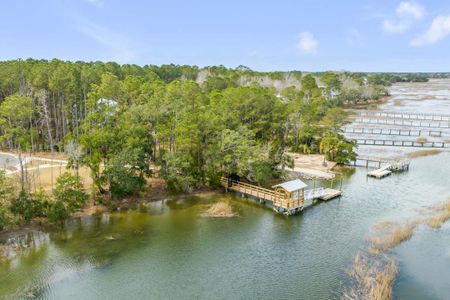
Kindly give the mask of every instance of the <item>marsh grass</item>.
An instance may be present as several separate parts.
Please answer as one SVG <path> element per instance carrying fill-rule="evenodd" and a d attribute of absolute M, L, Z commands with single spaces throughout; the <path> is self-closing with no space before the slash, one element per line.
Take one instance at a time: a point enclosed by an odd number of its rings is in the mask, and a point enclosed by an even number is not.
<path fill-rule="evenodd" d="M 355 256 L 352 267 L 347 273 L 353 282 L 353 288 L 343 294 L 342 299 L 356 300 L 356 299 L 379 300 L 387 300 L 392 298 L 392 287 L 396 277 L 397 269 L 395 262 L 386 256 L 381 259 L 374 261 L 361 253 Z"/>
<path fill-rule="evenodd" d="M 394 105 L 397 106 L 404 106 L 404 105 L 401 100 L 397 99 L 395 100 L 394 101 Z"/>
<path fill-rule="evenodd" d="M 223 201 L 212 204 L 203 215 L 207 217 L 233 217 L 236 215 L 233 211 L 232 207 L 231 206 L 228 202 Z"/>
<path fill-rule="evenodd" d="M 417 144 L 418 143 L 422 143 L 423 144 L 428 142 L 428 139 L 424 137 L 420 137 L 416 139 Z"/>
<path fill-rule="evenodd" d="M 441 212 L 450 211 L 450 199 L 448 199 L 448 200 L 439 204 L 434 206 L 434 209 L 439 212 Z"/>
<path fill-rule="evenodd" d="M 441 228 L 444 223 L 450 219 L 450 199 L 446 201 L 438 204 L 428 209 L 429 215 L 425 217 L 421 216 L 415 219 L 409 220 L 406 224 L 402 225 L 392 222 L 382 222 L 372 227 L 375 232 L 376 233 L 372 236 L 367 239 L 371 243 L 372 247 L 369 251 L 369 253 L 378 255 L 376 251 L 385 251 L 393 248 L 412 237 L 415 228 L 419 225 L 426 225 L 432 228 Z"/>
<path fill-rule="evenodd" d="M 425 150 L 420 150 L 413 152 L 409 153 L 408 156 L 410 158 L 414 158 L 426 156 L 436 155 L 442 153 L 442 150 L 436 149 L 429 149 Z"/>
<path fill-rule="evenodd" d="M 367 300 L 379 300 L 392 299 L 392 289 L 397 273 L 397 267 L 393 259 L 387 256 L 387 251 L 410 239 L 418 225 L 426 225 L 432 228 L 439 229 L 446 221 L 450 220 L 450 198 L 446 201 L 424 209 L 419 217 L 413 219 L 409 219 L 407 223 L 403 224 L 387 221 L 379 223 L 372 227 L 373 235 L 368 238 L 370 245 L 366 252 L 357 254 L 354 258 L 352 268 L 348 271 L 348 275 L 351 282 L 351 287 L 344 291 L 341 296 L 341 299 L 350 300 L 362 299 Z M 420 155 L 425 155 L 426 151 L 421 151 Z"/>
<path fill-rule="evenodd" d="M 372 229 L 376 231 L 380 231 L 389 229 L 397 225 L 396 223 L 389 221 L 386 221 L 379 223 L 373 226 Z"/>
<path fill-rule="evenodd" d="M 448 211 L 446 212 L 440 213 L 439 215 L 426 219 L 424 223 L 429 226 L 436 229 L 441 228 L 444 223 L 450 219 L 450 211 Z"/>
<path fill-rule="evenodd" d="M 441 228 L 444 223 L 449 220 L 450 220 L 450 199 L 445 202 L 439 204 L 431 208 L 435 212 L 433 213 L 435 214 L 425 218 L 420 222 L 428 226 L 435 229 Z"/>
<path fill-rule="evenodd" d="M 377 249 L 379 248 L 374 248 L 372 247 L 367 250 L 367 251 L 370 255 L 375 256 L 377 256 L 381 254 L 381 250 Z"/>
<path fill-rule="evenodd" d="M 373 248 L 384 251 L 391 249 L 395 247 L 401 243 L 411 238 L 413 232 L 416 225 L 415 223 L 411 223 L 404 225 L 397 225 L 390 227 L 386 230 L 383 230 L 380 235 L 375 235 L 367 240 L 372 244 Z"/>

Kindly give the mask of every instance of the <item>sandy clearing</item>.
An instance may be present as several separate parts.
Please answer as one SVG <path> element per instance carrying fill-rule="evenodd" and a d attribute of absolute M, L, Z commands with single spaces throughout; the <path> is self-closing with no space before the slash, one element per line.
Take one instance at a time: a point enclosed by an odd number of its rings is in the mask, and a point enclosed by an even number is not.
<path fill-rule="evenodd" d="M 294 159 L 294 168 L 284 168 L 293 175 L 296 175 L 301 177 L 312 178 L 332 179 L 336 176 L 331 170 L 338 164 L 334 162 L 326 161 L 324 165 L 324 155 L 316 154 L 304 154 L 289 152 L 291 153 L 286 153 Z"/>

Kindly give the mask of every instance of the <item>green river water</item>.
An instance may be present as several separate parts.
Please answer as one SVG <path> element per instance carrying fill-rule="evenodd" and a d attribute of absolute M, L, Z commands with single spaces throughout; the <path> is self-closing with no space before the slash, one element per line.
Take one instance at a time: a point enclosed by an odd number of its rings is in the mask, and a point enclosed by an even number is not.
<path fill-rule="evenodd" d="M 410 171 L 380 180 L 368 179 L 364 168 L 358 168 L 344 176 L 342 187 L 344 193 L 341 198 L 318 204 L 297 215 L 289 217 L 275 214 L 272 210 L 256 201 L 229 194 L 217 193 L 168 201 L 153 202 L 141 209 L 70 220 L 63 229 L 29 234 L 25 242 L 30 248 L 6 263 L 0 263 L 0 298 L 69 299 L 338 299 L 348 284 L 346 270 L 350 268 L 355 254 L 368 246 L 366 240 L 372 226 L 382 221 L 400 221 L 420 214 L 420 209 L 450 198 L 450 153 L 445 152 L 438 155 L 419 158 L 412 161 Z M 450 221 L 439 230 L 419 225 L 411 239 L 392 250 L 391 254 L 398 264 L 399 272 L 394 287 L 394 299 L 450 299 Z M 229 201 L 239 217 L 222 219 L 201 217 L 208 205 L 220 199 Z M 369 147 L 360 151 L 376 151 Z"/>

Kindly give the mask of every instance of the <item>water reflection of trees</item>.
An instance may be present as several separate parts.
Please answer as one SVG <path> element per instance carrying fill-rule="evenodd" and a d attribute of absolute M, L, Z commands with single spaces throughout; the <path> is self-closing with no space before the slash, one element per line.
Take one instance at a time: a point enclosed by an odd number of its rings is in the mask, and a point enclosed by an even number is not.
<path fill-rule="evenodd" d="M 110 266 L 114 260 L 138 247 L 142 246 L 142 240 L 146 239 L 150 237 L 151 230 L 147 220 L 148 216 L 136 212 L 124 213 L 105 214 L 100 216 L 93 216 L 74 219 L 62 230 L 51 235 L 52 244 L 68 259 L 73 263 L 80 265 L 88 262 L 93 268 L 104 268 Z"/>

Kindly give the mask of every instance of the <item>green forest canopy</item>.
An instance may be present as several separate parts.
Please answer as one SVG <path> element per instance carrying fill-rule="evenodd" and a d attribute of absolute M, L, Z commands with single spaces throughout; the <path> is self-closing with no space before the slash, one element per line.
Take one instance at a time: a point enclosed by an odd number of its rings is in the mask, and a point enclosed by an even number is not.
<path fill-rule="evenodd" d="M 150 166 L 157 167 L 171 189 L 177 191 L 188 191 L 199 185 L 216 184 L 222 173 L 236 173 L 254 182 L 262 182 L 272 175 L 275 166 L 290 162 L 284 153 L 288 150 L 309 153 L 323 152 L 331 159 L 343 162 L 354 157 L 353 142 L 345 141 L 339 129 L 348 120 L 341 106 L 375 100 L 388 94 L 385 87 L 399 78 L 393 76 L 343 72 L 303 73 L 297 71 L 287 72 L 256 72 L 244 66 L 231 69 L 220 66 L 205 67 L 172 65 L 153 66 L 122 65 L 112 62 L 68 62 L 55 59 L 50 61 L 29 59 L 0 62 L 0 145 L 12 151 L 64 151 L 68 153 L 73 166 L 84 165 L 90 168 L 97 190 L 109 189 L 117 198 L 134 193 L 144 185 L 144 177 L 152 173 Z M 415 76 L 407 80 L 416 80 Z"/>

